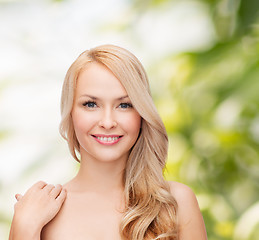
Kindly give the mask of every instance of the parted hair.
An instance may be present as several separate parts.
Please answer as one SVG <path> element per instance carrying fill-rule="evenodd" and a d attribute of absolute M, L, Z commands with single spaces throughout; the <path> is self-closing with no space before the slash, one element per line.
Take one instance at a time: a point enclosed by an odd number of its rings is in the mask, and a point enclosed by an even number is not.
<path fill-rule="evenodd" d="M 102 45 L 89 50 L 84 51 L 73 63 L 70 67 L 65 77 L 62 90 L 61 103 L 61 115 L 60 132 L 63 138 L 67 140 L 70 152 L 75 159 L 80 162 L 80 151 L 79 143 L 76 137 L 72 121 L 71 115 L 78 76 L 88 63 L 94 62 L 99 63 L 108 68 L 121 83 L 124 87 L 135 109 L 140 115 L 142 119 L 140 134 L 129 155 L 124 174 L 124 182 L 125 206 L 123 218 L 121 219 L 120 232 L 122 239 L 143 240 L 157 239 L 170 240 L 174 240 L 178 239 L 177 209 L 177 202 L 171 194 L 169 184 L 164 180 L 163 173 L 167 156 L 168 146 L 168 137 L 163 123 L 157 111 L 152 99 L 148 79 L 145 71 L 141 63 L 134 55 L 124 48 L 112 45 Z"/>

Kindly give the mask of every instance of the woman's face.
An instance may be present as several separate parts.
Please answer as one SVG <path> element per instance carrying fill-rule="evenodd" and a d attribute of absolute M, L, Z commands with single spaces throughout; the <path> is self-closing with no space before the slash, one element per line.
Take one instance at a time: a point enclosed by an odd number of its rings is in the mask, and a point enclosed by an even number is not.
<path fill-rule="evenodd" d="M 108 68 L 98 63 L 89 63 L 86 67 L 80 74 L 78 78 L 73 108 L 72 111 L 72 119 L 76 136 L 79 142 L 81 157 L 83 158 L 101 161 L 111 161 L 122 160 L 126 162 L 130 151 L 137 139 L 139 134 L 141 123 L 141 117 L 133 107 L 126 91 L 119 81 Z"/>

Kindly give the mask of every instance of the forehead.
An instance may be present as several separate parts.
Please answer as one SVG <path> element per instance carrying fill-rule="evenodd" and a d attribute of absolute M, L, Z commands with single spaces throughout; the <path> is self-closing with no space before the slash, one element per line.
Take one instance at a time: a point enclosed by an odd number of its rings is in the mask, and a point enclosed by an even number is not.
<path fill-rule="evenodd" d="M 114 95 L 115 98 L 119 95 L 126 95 L 127 93 L 125 89 L 121 83 L 107 67 L 99 63 L 93 62 L 89 63 L 88 63 L 86 67 L 82 70 L 77 80 L 76 92 L 77 96 L 79 94 L 95 94 L 99 96 L 100 95 Z"/>

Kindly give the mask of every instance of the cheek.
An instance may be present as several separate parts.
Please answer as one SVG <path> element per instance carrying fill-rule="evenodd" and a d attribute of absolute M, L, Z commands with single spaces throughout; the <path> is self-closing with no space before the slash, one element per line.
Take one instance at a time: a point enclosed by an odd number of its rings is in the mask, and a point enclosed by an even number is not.
<path fill-rule="evenodd" d="M 77 111 L 72 112 L 72 120 L 74 125 L 75 131 L 80 131 L 80 130 L 85 132 L 89 128 L 91 127 L 94 121 L 94 119 L 90 116 L 86 114 L 85 113 L 85 112 L 79 110 Z"/>
<path fill-rule="evenodd" d="M 83 119 L 79 116 L 81 115 L 77 113 L 79 112 L 74 111 L 73 113 L 72 111 L 72 119 L 75 130 L 82 128 L 84 120 L 83 122 Z"/>
<path fill-rule="evenodd" d="M 138 135 L 141 125 L 141 118 L 138 113 L 132 113 L 128 116 L 125 116 L 123 120 L 121 121 L 122 123 L 123 128 L 128 132 L 132 134 L 136 134 Z"/>

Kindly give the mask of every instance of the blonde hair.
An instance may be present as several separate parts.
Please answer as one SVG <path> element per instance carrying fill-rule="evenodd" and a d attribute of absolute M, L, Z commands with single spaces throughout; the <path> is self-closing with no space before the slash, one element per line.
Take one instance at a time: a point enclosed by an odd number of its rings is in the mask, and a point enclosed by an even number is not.
<path fill-rule="evenodd" d="M 61 104 L 61 115 L 60 132 L 63 138 L 67 140 L 71 154 L 78 162 L 79 144 L 75 134 L 71 117 L 71 113 L 78 76 L 83 68 L 90 62 L 96 62 L 104 65 L 112 72 L 125 88 L 134 107 L 140 115 L 142 119 L 142 127 L 138 138 L 135 144 L 132 148 L 127 162 L 124 177 L 126 206 L 123 218 L 120 225 L 121 237 L 124 239 L 144 240 L 151 239 L 167 239 L 173 240 L 178 239 L 177 210 L 177 202 L 170 193 L 170 187 L 163 177 L 163 172 L 167 155 L 168 145 L 168 137 L 163 123 L 156 109 L 151 96 L 147 75 L 142 65 L 136 57 L 128 51 L 120 47 L 112 45 L 103 45 L 83 52 L 70 67 L 65 78 L 62 91 Z"/>

